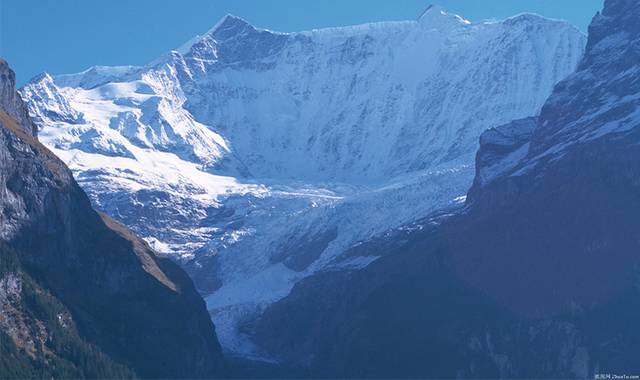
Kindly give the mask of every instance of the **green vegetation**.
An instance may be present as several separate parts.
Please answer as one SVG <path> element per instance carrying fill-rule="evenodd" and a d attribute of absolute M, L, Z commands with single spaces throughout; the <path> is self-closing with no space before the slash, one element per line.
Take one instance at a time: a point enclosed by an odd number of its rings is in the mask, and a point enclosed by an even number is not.
<path fill-rule="evenodd" d="M 0 284 L 5 277 L 13 274 L 21 280 L 20 298 L 11 302 L 12 313 L 5 314 L 2 318 L 12 318 L 20 322 L 14 322 L 24 333 L 20 335 L 22 342 L 17 343 L 3 327 L 3 323 L 0 323 L 0 378 L 5 379 L 32 378 L 132 378 L 136 375 L 127 368 L 114 362 L 95 346 L 86 342 L 79 336 L 69 312 L 59 300 L 45 290 L 28 275 L 15 252 L 0 242 Z"/>

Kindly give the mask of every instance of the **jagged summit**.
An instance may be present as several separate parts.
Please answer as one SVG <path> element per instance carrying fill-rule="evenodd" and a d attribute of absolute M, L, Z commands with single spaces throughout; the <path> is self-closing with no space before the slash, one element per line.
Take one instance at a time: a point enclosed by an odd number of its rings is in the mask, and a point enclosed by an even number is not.
<path fill-rule="evenodd" d="M 54 80 L 52 76 L 47 72 L 43 72 L 39 74 L 38 74 L 31 79 L 28 83 L 32 83 L 45 82 L 53 82 Z"/>
<path fill-rule="evenodd" d="M 218 61 L 218 54 L 222 53 L 222 61 L 230 62 L 237 62 L 237 58 L 254 60 L 270 56 L 278 52 L 287 39 L 306 38 L 310 36 L 331 36 L 365 34 L 369 35 L 373 38 L 382 37 L 395 31 L 399 33 L 412 29 L 420 33 L 425 29 L 434 29 L 445 33 L 453 29 L 475 25 L 480 27 L 484 24 L 522 25 L 524 28 L 532 24 L 544 29 L 550 25 L 578 29 L 563 20 L 551 20 L 540 15 L 531 13 L 524 13 L 502 20 L 475 24 L 461 16 L 450 12 L 441 6 L 432 4 L 414 21 L 394 21 L 376 22 L 353 25 L 320 28 L 295 32 L 281 32 L 255 26 L 243 18 L 232 14 L 227 14 L 204 34 L 195 36 L 171 52 L 186 56 L 196 53 L 197 59 L 211 62 Z M 149 67 L 159 62 L 163 64 L 170 53 L 155 60 Z M 239 54 L 239 50 L 250 49 Z M 222 52 L 226 49 L 228 54 Z M 219 47 L 226 44 L 225 48 Z M 208 57 L 203 57 L 203 53 Z"/>
<path fill-rule="evenodd" d="M 617 69 L 629 69 L 637 64 L 640 59 L 640 54 L 635 48 L 640 42 L 640 25 L 636 22 L 640 14 L 640 9 L 636 0 L 607 0 L 603 11 L 597 14 L 589 28 L 589 39 L 585 58 L 579 69 L 597 68 L 610 69 L 613 65 Z M 609 60 L 610 55 L 617 59 Z M 609 54 L 601 54 L 606 50 Z"/>
<path fill-rule="evenodd" d="M 225 39 L 242 33 L 244 29 L 248 28 L 255 29 L 249 22 L 237 16 L 231 14 L 227 14 L 221 19 L 210 29 L 202 35 L 197 35 L 170 52 L 169 56 L 173 53 L 178 53 L 183 55 L 188 54 L 191 49 L 196 45 L 207 39 L 223 40 Z M 167 55 L 163 56 L 151 63 L 161 62 Z"/>
<path fill-rule="evenodd" d="M 206 34 L 209 35 L 216 35 L 223 32 L 225 33 L 241 31 L 243 29 L 247 27 L 254 28 L 251 24 L 242 18 L 231 14 L 227 14 Z"/>
<path fill-rule="evenodd" d="M 16 92 L 16 79 L 14 71 L 10 68 L 8 64 L 4 59 L 0 58 L 0 110 L 3 110 L 7 114 L 17 120 L 18 124 L 23 130 L 25 132 L 33 136 L 37 136 L 37 128 L 33 123 L 29 117 L 23 102 Z"/>

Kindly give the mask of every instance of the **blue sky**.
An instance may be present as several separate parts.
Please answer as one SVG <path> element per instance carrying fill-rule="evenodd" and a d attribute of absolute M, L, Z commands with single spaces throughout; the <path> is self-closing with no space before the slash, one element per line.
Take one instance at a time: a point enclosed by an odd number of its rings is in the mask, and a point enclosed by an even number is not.
<path fill-rule="evenodd" d="M 415 19 L 432 2 L 473 21 L 488 19 L 502 19 L 521 12 L 535 12 L 548 17 L 568 20 L 585 31 L 592 17 L 602 6 L 604 0 L 179 0 L 0 0 L 0 56 L 7 59 L 17 73 L 19 85 L 44 70 L 54 74 L 71 73 L 81 71 L 93 65 L 142 65 L 193 37 L 206 31 L 227 13 L 235 14 L 258 26 L 280 31 L 296 31 L 329 26 L 349 25 L 373 21 Z"/>

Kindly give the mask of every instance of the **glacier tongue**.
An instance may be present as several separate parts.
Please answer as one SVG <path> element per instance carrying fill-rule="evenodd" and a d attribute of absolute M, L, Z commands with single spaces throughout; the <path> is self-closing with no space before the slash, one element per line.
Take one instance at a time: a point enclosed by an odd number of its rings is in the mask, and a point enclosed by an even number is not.
<path fill-rule="evenodd" d="M 473 164 L 479 136 L 485 129 L 537 114 L 556 83 L 573 71 L 584 50 L 585 36 L 568 24 L 525 14 L 500 22 L 473 23 L 433 6 L 417 21 L 391 22 L 281 34 L 254 27 L 243 20 L 229 15 L 208 32 L 143 67 L 96 67 L 79 74 L 37 77 L 20 91 L 40 125 L 40 139 L 67 163 L 96 206 L 131 227 L 161 253 L 182 261 L 205 297 L 225 349 L 244 356 L 263 356 L 251 347 L 250 338 L 238 332 L 242 324 L 258 315 L 263 306 L 286 295 L 297 281 L 317 271 L 360 268 L 376 258 L 375 252 L 363 257 L 346 253 L 353 244 L 420 218 L 465 194 L 474 176 Z"/>

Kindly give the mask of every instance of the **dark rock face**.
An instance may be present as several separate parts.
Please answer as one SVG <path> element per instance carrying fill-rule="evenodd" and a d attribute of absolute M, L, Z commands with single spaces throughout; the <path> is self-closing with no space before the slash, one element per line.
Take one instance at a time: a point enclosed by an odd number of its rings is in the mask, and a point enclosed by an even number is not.
<path fill-rule="evenodd" d="M 513 169 L 517 164 L 521 158 L 525 157 L 528 152 L 530 139 L 537 125 L 538 118 L 526 118 L 506 125 L 491 129 L 483 133 L 480 138 L 480 149 L 476 157 L 476 174 L 474 180 L 474 184 L 469 196 L 473 198 L 473 192 L 477 189 L 485 186 L 492 181 Z"/>
<path fill-rule="evenodd" d="M 640 15 L 640 8 L 636 1 L 624 0 L 607 0 L 604 10 L 596 16 L 589 30 L 589 39 L 585 55 L 576 72 L 558 85 L 541 112 L 539 124 L 535 131 L 529 156 L 533 158 L 561 144 L 571 145 L 590 141 L 609 134 L 627 132 L 637 126 L 637 108 L 639 104 L 640 82 L 639 68 L 640 56 L 640 26 L 636 21 Z"/>
<path fill-rule="evenodd" d="M 0 234 L 3 242 L 17 251 L 27 273 L 66 307 L 81 339 L 101 351 L 113 361 L 132 370 L 137 376 L 157 378 L 187 378 L 224 376 L 224 363 L 213 325 L 209 318 L 204 304 L 186 274 L 173 263 L 155 256 L 146 244 L 122 226 L 93 210 L 87 197 L 74 180 L 66 166 L 49 151 L 11 115 L 27 112 L 19 108 L 11 113 L 0 110 Z M 2 88 L 11 88 L 14 84 L 2 82 Z"/>
<path fill-rule="evenodd" d="M 477 175 L 464 209 L 434 229 L 416 230 L 400 244 L 379 243 L 391 252 L 362 271 L 347 275 L 326 273 L 298 284 L 290 296 L 268 309 L 253 331 L 265 349 L 281 353 L 283 362 L 304 365 L 315 375 L 357 377 L 571 377 L 584 378 L 599 373 L 640 373 L 637 351 L 640 329 L 635 321 L 640 315 L 640 289 L 638 285 L 640 262 L 640 128 L 640 23 L 640 4 L 635 0 L 606 0 L 604 11 L 594 19 L 586 55 L 577 72 L 558 85 L 538 118 L 522 120 L 485 132 L 477 158 Z"/>
<path fill-rule="evenodd" d="M 21 98 L 16 94 L 15 83 L 16 79 L 15 74 L 10 68 L 6 61 L 0 58 L 0 110 L 2 110 L 17 121 L 19 128 L 31 136 L 37 136 L 37 129 L 35 125 L 31 120 Z"/>
<path fill-rule="evenodd" d="M 475 182 L 467 200 L 474 211 L 457 229 L 475 237 L 460 240 L 455 252 L 468 252 L 472 246 L 483 247 L 483 251 L 458 260 L 464 268 L 465 277 L 492 294 L 501 294 L 505 303 L 515 306 L 515 302 L 505 299 L 519 294 L 521 298 L 516 309 L 527 314 L 542 315 L 559 312 L 570 303 L 585 305 L 602 302 L 633 284 L 638 257 L 637 209 L 640 205 L 637 195 L 640 181 L 640 169 L 636 163 L 640 153 L 637 143 L 640 132 L 640 60 L 637 56 L 640 45 L 640 26 L 634 21 L 640 14 L 640 4 L 634 1 L 609 0 L 601 14 L 596 16 L 592 25 L 586 54 L 577 72 L 558 85 L 532 128 L 525 126 L 524 130 L 532 129 L 525 154 L 517 155 L 515 146 L 502 152 L 499 159 L 510 161 L 508 168 L 491 183 Z M 492 148 L 482 145 L 478 158 L 486 156 Z M 479 173 L 487 169 L 480 159 L 477 164 Z M 500 283 L 511 284 L 508 288 L 490 289 Z M 516 121 L 510 128 L 519 128 Z"/>
<path fill-rule="evenodd" d="M 280 253 L 271 259 L 275 262 L 283 262 L 285 266 L 296 271 L 301 272 L 308 268 L 313 262 L 319 258 L 322 253 L 328 246 L 338 235 L 337 230 L 334 228 L 315 234 L 308 234 L 299 240 L 292 239 L 283 244 Z M 291 255 L 292 251 L 297 254 Z"/>
<path fill-rule="evenodd" d="M 612 297 L 634 285 L 640 249 L 637 230 L 640 225 L 637 213 L 640 209 L 639 189 L 640 169 L 636 163 L 640 155 L 638 147 L 619 140 L 602 139 L 582 146 L 565 154 L 561 160 L 543 164 L 544 172 L 535 171 L 528 175 L 503 178 L 475 193 L 470 215 L 452 225 L 448 233 L 451 238 L 452 252 L 461 276 L 464 280 L 495 298 L 515 312 L 532 317 L 545 317 L 563 312 L 573 305 L 582 308 L 608 301 Z"/>
<path fill-rule="evenodd" d="M 522 319 L 460 280 L 449 258 L 451 247 L 441 235 L 414 235 L 415 240 L 405 245 L 400 253 L 382 259 L 364 271 L 350 274 L 325 274 L 300 283 L 289 297 L 269 310 L 257 328 L 257 335 L 267 348 L 280 350 L 283 362 L 307 365 L 312 376 L 324 377 L 371 378 L 494 378 L 503 377 L 561 378 L 588 377 L 597 359 L 603 368 L 610 368 L 600 355 L 593 362 L 591 356 L 603 341 L 589 341 L 599 336 L 586 336 L 585 331 L 606 321 L 602 316 L 605 308 L 583 320 L 566 318 Z M 635 308 L 627 310 L 633 315 L 637 315 L 637 301 Z M 605 332 L 613 337 L 623 330 Z"/>

